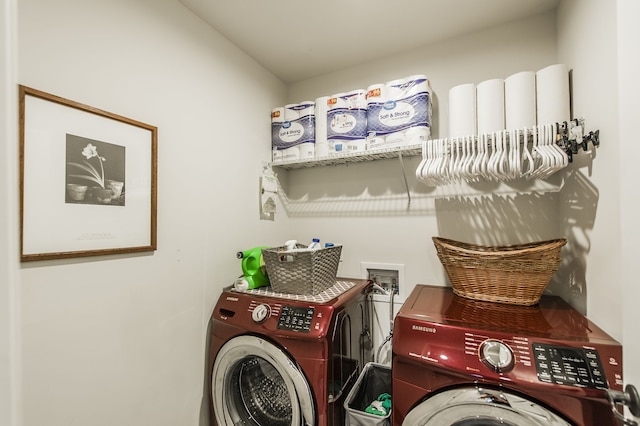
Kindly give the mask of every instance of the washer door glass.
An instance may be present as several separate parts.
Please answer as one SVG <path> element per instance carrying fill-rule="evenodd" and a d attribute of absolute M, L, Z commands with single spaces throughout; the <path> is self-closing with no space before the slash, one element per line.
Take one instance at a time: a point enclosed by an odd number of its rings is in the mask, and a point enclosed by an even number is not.
<path fill-rule="evenodd" d="M 285 381 L 278 371 L 268 362 L 264 358 L 248 356 L 236 363 L 231 373 L 230 384 L 236 383 L 236 387 L 228 390 L 231 399 L 229 407 L 235 411 L 235 416 L 244 420 L 250 420 L 252 424 L 263 425 L 286 426 L 291 425 L 292 417 L 291 396 L 287 388 Z"/>
<path fill-rule="evenodd" d="M 224 345 L 216 356 L 212 377 L 212 394 L 215 417 L 219 425 L 245 425 L 262 426 L 267 425 L 282 426 L 314 424 L 314 415 L 312 395 L 308 384 L 302 373 L 284 352 L 274 345 L 262 339 L 252 336 L 241 336 L 230 340 Z"/>
<path fill-rule="evenodd" d="M 410 411 L 403 421 L 403 426 L 498 426 L 572 426 L 559 416 L 538 404 L 514 394 L 499 390 L 477 387 L 468 387 L 445 391 L 431 396 Z"/>

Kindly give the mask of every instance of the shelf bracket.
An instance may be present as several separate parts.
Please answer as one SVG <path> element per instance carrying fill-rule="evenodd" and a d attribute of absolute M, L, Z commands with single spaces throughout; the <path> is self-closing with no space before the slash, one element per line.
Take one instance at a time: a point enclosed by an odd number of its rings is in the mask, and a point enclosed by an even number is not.
<path fill-rule="evenodd" d="M 411 196 L 406 175 L 402 154 L 402 152 L 398 152 L 398 156 L 400 164 L 402 171 L 402 175 L 404 180 L 405 188 L 407 193 L 408 201 L 408 207 L 412 206 L 411 205 Z"/>

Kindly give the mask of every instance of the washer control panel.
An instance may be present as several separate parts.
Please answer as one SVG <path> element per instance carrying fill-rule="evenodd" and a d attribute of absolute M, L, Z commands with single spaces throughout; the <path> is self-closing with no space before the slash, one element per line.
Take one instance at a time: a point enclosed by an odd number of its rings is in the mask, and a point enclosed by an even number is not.
<path fill-rule="evenodd" d="M 281 314 L 279 318 L 277 328 L 281 329 L 307 333 L 310 332 L 315 310 L 313 307 L 298 307 L 285 305 L 282 308 Z"/>
<path fill-rule="evenodd" d="M 608 387 L 599 353 L 594 349 L 564 347 L 533 343 L 533 347 L 534 357 L 538 379 L 542 382 L 573 386 L 588 387 L 602 389 L 608 389 Z"/>

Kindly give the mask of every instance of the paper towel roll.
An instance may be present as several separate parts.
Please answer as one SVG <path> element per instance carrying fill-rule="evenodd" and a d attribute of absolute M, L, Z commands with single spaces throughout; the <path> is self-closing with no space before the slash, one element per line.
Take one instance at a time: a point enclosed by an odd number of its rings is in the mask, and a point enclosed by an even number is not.
<path fill-rule="evenodd" d="M 504 90 L 504 80 L 500 79 L 492 79 L 481 82 L 477 85 L 476 92 L 476 100 L 477 130 L 478 134 L 484 134 L 505 129 Z"/>
<path fill-rule="evenodd" d="M 456 138 L 477 134 L 476 123 L 476 88 L 473 83 L 457 85 L 449 90 L 449 138 Z"/>
<path fill-rule="evenodd" d="M 563 64 L 555 64 L 539 70 L 536 75 L 537 125 L 559 123 L 570 120 L 570 100 L 569 71 L 567 65 Z"/>
<path fill-rule="evenodd" d="M 512 75 L 506 78 L 504 82 L 505 88 L 505 124 L 507 130 L 512 130 L 535 126 L 536 122 L 536 93 L 535 72 L 531 71 L 524 71 Z"/>

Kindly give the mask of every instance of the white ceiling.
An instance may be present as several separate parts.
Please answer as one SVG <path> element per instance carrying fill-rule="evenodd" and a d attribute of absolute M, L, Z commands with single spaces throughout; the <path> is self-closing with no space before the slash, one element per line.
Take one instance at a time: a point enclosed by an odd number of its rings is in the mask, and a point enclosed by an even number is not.
<path fill-rule="evenodd" d="M 379 58 L 425 46 L 432 43 L 557 8 L 558 0 L 302 0 L 178 0 L 185 6 L 286 83 L 293 83 Z"/>

